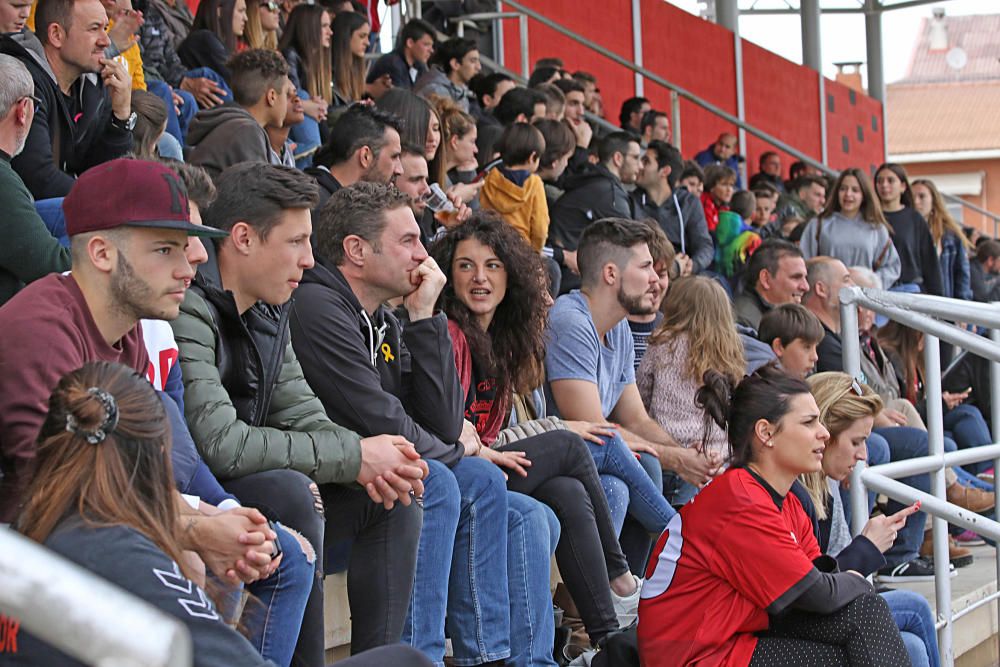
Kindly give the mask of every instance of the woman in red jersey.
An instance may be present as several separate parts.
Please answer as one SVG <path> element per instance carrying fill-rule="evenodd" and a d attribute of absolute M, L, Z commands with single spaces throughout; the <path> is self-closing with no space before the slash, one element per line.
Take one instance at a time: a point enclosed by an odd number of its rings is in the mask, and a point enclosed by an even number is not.
<path fill-rule="evenodd" d="M 642 664 L 649 667 L 687 666 L 764 667 L 898 666 L 911 664 L 886 604 L 858 572 L 837 572 L 835 560 L 821 554 L 808 517 L 790 488 L 798 475 L 820 470 L 828 432 L 820 422 L 818 408 L 807 384 L 767 365 L 733 388 L 717 371 L 708 371 L 696 400 L 709 418 L 728 431 L 732 467 L 712 482 L 674 517 L 658 540 L 641 594 L 638 633 Z"/>

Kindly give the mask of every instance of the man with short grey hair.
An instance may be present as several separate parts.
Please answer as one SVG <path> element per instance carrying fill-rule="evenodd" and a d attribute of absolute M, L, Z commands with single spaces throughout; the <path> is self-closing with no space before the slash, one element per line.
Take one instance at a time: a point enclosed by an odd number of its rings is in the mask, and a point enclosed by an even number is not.
<path fill-rule="evenodd" d="M 69 249 L 63 248 L 50 233 L 36 211 L 33 198 L 21 178 L 11 167 L 11 159 L 23 150 L 32 123 L 35 108 L 34 83 L 25 65 L 12 56 L 0 54 L 0 210 L 5 212 L 0 218 L 0 235 L 5 241 L 0 247 L 0 306 L 26 284 L 51 272 L 67 271 L 70 267 Z"/>

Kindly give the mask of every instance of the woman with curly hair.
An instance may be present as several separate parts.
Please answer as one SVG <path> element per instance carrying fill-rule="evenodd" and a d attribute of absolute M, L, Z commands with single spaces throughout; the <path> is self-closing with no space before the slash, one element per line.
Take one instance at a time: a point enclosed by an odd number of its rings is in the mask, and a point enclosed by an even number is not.
<path fill-rule="evenodd" d="M 746 374 L 743 346 L 737 333 L 730 302 L 723 288 L 717 281 L 699 275 L 680 278 L 671 285 L 661 309 L 665 319 L 650 337 L 647 350 L 636 374 L 637 389 L 650 415 L 683 446 L 696 448 L 719 465 L 725 460 L 726 433 L 712 422 L 707 422 L 693 408 L 696 394 L 703 385 L 702 379 L 707 371 L 714 370 L 722 374 L 734 386 Z M 671 472 L 664 472 L 664 493 L 674 506 L 684 505 L 698 492 L 697 488 Z"/>
<path fill-rule="evenodd" d="M 518 473 L 509 479 L 507 488 L 530 495 L 551 506 L 561 521 L 562 535 L 555 553 L 563 578 L 577 605 L 592 643 L 597 644 L 609 631 L 631 624 L 638 601 L 639 583 L 630 572 L 616 536 L 621 524 L 615 524 L 598 475 L 600 470 L 626 479 L 629 484 L 645 483 L 648 495 L 654 499 L 647 511 L 651 524 L 667 521 L 672 512 L 611 425 L 561 421 L 553 418 L 525 423 L 506 429 L 513 393 L 529 393 L 542 383 L 545 327 L 549 302 L 540 258 L 519 233 L 494 214 L 481 213 L 448 232 L 430 251 L 448 279 L 439 303 L 448 318 L 456 364 L 466 397 L 466 415 L 485 446 L 486 457 Z M 592 585 L 605 577 L 610 581 L 610 589 Z M 600 460 L 587 455 L 587 448 L 600 452 Z"/>

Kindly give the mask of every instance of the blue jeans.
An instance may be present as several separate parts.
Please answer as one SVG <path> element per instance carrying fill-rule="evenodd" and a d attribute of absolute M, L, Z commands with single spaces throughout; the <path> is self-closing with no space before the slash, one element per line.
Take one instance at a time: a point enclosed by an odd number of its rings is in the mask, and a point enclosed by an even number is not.
<path fill-rule="evenodd" d="M 36 211 L 43 221 L 51 235 L 58 240 L 61 245 L 68 248 L 70 244 L 68 236 L 66 232 L 66 222 L 62 207 L 63 198 L 59 197 L 35 201 L 35 205 Z"/>
<path fill-rule="evenodd" d="M 928 433 L 920 429 L 902 426 L 876 429 L 872 431 L 887 441 L 890 461 L 899 461 L 928 455 Z M 908 517 L 904 527 L 899 531 L 892 547 L 884 554 L 888 565 L 893 566 L 909 561 L 917 557 L 923 540 L 926 521 L 925 512 L 919 511 Z M 927 473 L 898 479 L 903 483 L 925 492 L 930 493 L 930 477 Z M 904 505 L 891 499 L 886 510 L 891 514 L 903 509 Z"/>
<path fill-rule="evenodd" d="M 919 594 L 906 590 L 892 590 L 881 594 L 887 603 L 901 634 L 913 667 L 939 667 L 938 645 L 936 635 L 935 620 L 928 602 Z"/>
<path fill-rule="evenodd" d="M 556 666 L 553 656 L 554 632 L 554 620 L 550 590 L 550 561 L 560 537 L 559 522 L 552 510 L 533 498 L 516 492 L 508 492 L 507 557 L 508 588 L 510 601 L 510 656 L 504 664 L 519 667 Z"/>
<path fill-rule="evenodd" d="M 294 151 L 296 167 L 300 169 L 305 169 L 311 166 L 315 152 L 322 144 L 319 123 L 314 119 L 306 115 L 303 120 L 290 128 L 289 137 L 296 145 Z M 298 94 L 301 100 L 305 101 L 310 99 L 308 92 L 300 88 Z M 303 158 L 297 157 L 304 154 Z"/>
<path fill-rule="evenodd" d="M 698 488 L 686 481 L 679 475 L 671 471 L 663 471 L 663 495 L 673 507 L 681 507 L 690 501 L 699 492 Z"/>
<path fill-rule="evenodd" d="M 946 412 L 943 419 L 944 429 L 954 440 L 960 449 L 964 449 L 993 443 L 989 429 L 979 409 L 972 405 L 966 404 L 960 404 Z M 982 472 L 992 466 L 990 460 L 966 465 L 966 470 L 974 474 Z"/>
<path fill-rule="evenodd" d="M 642 454 L 639 460 L 620 436 L 616 435 L 603 438 L 603 446 L 586 440 L 587 446 L 593 456 L 597 470 L 600 474 L 601 483 L 607 497 L 615 531 L 620 533 L 627 514 L 631 514 L 648 533 L 660 534 L 676 512 L 667 502 L 662 493 L 663 484 L 662 469 L 657 458 L 648 454 Z"/>
<path fill-rule="evenodd" d="M 282 528 L 278 530 L 278 538 L 283 554 L 281 563 L 277 571 L 269 577 L 254 583 L 250 588 L 254 597 L 249 601 L 242 617 L 249 638 L 255 649 L 264 657 L 283 667 L 290 664 L 300 630 L 304 612 L 315 572 L 315 561 L 308 560 L 299 543 L 292 535 Z"/>
<path fill-rule="evenodd" d="M 418 649 L 438 665 L 443 665 L 446 629 L 452 640 L 455 663 L 461 665 L 507 659 L 510 654 L 510 614 L 507 575 L 507 542 L 505 538 L 508 512 L 506 484 L 502 472 L 493 464 L 481 458 L 464 458 L 452 468 L 428 459 L 429 474 L 425 481 L 423 525 L 419 541 L 415 580 L 402 640 Z"/>
<path fill-rule="evenodd" d="M 184 74 L 184 78 L 208 78 L 222 88 L 223 92 L 218 94 L 224 103 L 232 101 L 232 93 L 231 89 L 223 77 L 219 73 L 212 69 L 207 67 L 201 67 L 190 70 Z"/>

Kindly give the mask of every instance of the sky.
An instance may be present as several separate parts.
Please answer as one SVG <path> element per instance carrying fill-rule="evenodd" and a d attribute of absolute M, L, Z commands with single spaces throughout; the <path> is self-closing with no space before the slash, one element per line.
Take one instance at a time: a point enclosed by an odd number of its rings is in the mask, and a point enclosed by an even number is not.
<path fill-rule="evenodd" d="M 897 81 L 905 76 L 911 52 L 923 18 L 931 18 L 933 7 L 942 6 L 948 15 L 1000 14 L 1000 4 L 994 0 L 951 0 L 938 3 L 890 11 L 883 14 L 883 55 L 886 83 Z M 866 62 L 865 30 L 863 14 L 823 15 L 821 22 L 823 73 L 833 79 L 837 70 L 833 62 Z M 799 15 L 740 16 L 740 33 L 743 38 L 797 63 L 802 63 L 801 32 Z M 751 6 L 768 9 L 799 5 L 799 0 L 755 0 L 739 0 L 740 9 L 745 9 Z M 704 0 L 666 0 L 696 15 L 704 7 Z M 822 7 L 856 7 L 860 5 L 859 0 L 819 0 Z"/>

